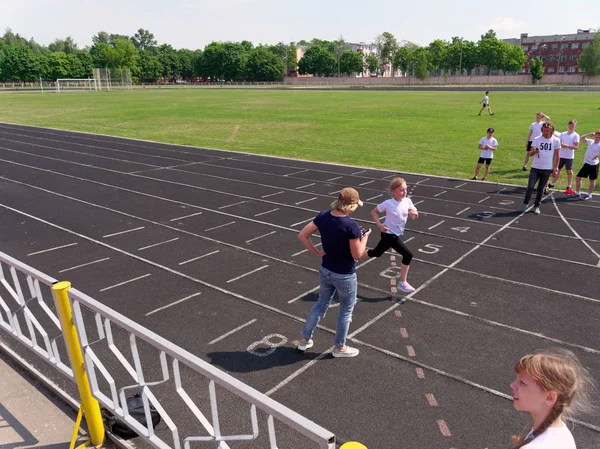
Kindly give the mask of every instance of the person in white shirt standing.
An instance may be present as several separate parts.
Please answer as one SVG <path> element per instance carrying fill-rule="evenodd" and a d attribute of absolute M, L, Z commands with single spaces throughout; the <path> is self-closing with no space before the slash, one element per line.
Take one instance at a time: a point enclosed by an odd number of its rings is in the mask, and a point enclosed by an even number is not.
<path fill-rule="evenodd" d="M 560 159 L 558 168 L 558 172 L 554 173 L 553 179 L 548 185 L 549 188 L 554 188 L 563 167 L 566 169 L 568 178 L 567 181 L 567 186 L 565 192 L 567 194 L 571 194 L 575 193 L 572 189 L 573 167 L 575 152 L 579 147 L 580 135 L 574 131 L 578 122 L 574 119 L 568 122 L 568 131 L 561 133 L 559 137 L 561 142 Z"/>
<path fill-rule="evenodd" d="M 554 136 L 554 126 L 549 122 L 545 122 L 542 126 L 542 135 L 534 138 L 528 155 L 534 158 L 529 176 L 528 184 L 521 212 L 525 212 L 537 182 L 537 191 L 533 212 L 537 215 L 541 214 L 540 207 L 544 189 L 552 173 L 558 171 L 558 167 L 561 143 L 559 138 Z"/>
<path fill-rule="evenodd" d="M 477 166 L 472 180 L 477 180 L 480 169 L 482 164 L 486 164 L 484 176 L 481 181 L 487 181 L 487 176 L 489 175 L 490 167 L 493 157 L 494 152 L 497 148 L 498 144 L 497 140 L 493 136 L 494 132 L 495 132 L 494 128 L 487 128 L 487 136 L 480 139 L 478 147 L 481 151 Z"/>
<path fill-rule="evenodd" d="M 478 115 L 480 116 L 482 111 L 483 111 L 486 107 L 490 116 L 494 115 L 491 111 L 491 109 L 489 101 L 489 91 L 486 91 L 484 97 L 479 103 L 480 104 L 482 104 L 482 107 Z"/>
<path fill-rule="evenodd" d="M 579 196 L 581 186 L 582 178 L 588 178 L 589 176 L 590 181 L 588 193 L 581 196 L 581 200 L 591 200 L 596 181 L 599 173 L 600 141 L 600 129 L 595 132 L 587 134 L 581 137 L 587 142 L 587 150 L 584 157 L 584 164 L 578 173 L 576 179 L 576 190 L 572 196 Z M 586 138 L 593 135 L 594 136 L 594 140 Z"/>
<path fill-rule="evenodd" d="M 565 415 L 591 410 L 589 395 L 594 386 L 594 382 L 586 369 L 572 352 L 564 349 L 552 349 L 538 351 L 524 356 L 515 364 L 516 379 L 510 384 L 514 408 L 519 411 L 528 412 L 533 419 L 533 426 L 526 435 L 513 437 L 514 449 L 577 449 L 574 439 L 564 420 Z"/>
<path fill-rule="evenodd" d="M 526 145 L 526 149 L 527 153 L 523 165 L 523 171 L 527 171 L 527 165 L 530 157 L 529 153 L 531 149 L 533 139 L 541 134 L 541 128 L 544 122 L 550 120 L 550 117 L 546 115 L 539 111 L 536 115 L 536 121 L 531 124 L 529 128 L 529 132 Z"/>

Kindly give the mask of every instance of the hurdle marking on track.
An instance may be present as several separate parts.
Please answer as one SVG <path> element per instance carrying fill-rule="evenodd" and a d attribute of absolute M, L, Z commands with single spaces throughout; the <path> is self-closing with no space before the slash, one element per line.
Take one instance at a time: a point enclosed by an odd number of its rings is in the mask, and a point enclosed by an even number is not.
<path fill-rule="evenodd" d="M 150 273 L 143 275 L 126 281 L 107 287 L 100 290 L 98 291 L 102 292 L 133 282 L 147 277 L 151 275 Z"/>
<path fill-rule="evenodd" d="M 256 269 L 244 274 L 226 281 L 226 283 L 230 283 L 235 281 L 252 274 L 264 269 L 265 268 L 266 268 L 270 265 L 265 265 Z"/>
<path fill-rule="evenodd" d="M 367 181 L 363 183 L 359 184 L 359 186 L 364 186 L 372 183 L 376 181 L 372 180 L 369 180 L 371 181 Z"/>
<path fill-rule="evenodd" d="M 364 201 L 370 201 L 376 198 L 383 196 L 383 194 L 379 194 L 379 195 L 374 196 L 370 198 L 368 198 Z"/>
<path fill-rule="evenodd" d="M 442 195 L 448 192 L 445 190 L 439 193 L 434 195 L 434 197 L 437 197 Z"/>
<path fill-rule="evenodd" d="M 217 229 L 230 225 L 235 223 L 237 222 L 234 221 L 219 225 L 211 228 L 205 229 L 205 232 L 211 231 Z"/>
<path fill-rule="evenodd" d="M 415 203 L 412 204 L 415 206 L 424 202 L 426 200 L 421 200 Z"/>
<path fill-rule="evenodd" d="M 72 246 L 77 245 L 77 243 L 70 243 L 72 244 L 68 244 L 56 247 L 50 248 L 43 250 L 31 253 L 28 254 L 28 256 L 36 255 L 39 254 L 56 250 Z"/>
<path fill-rule="evenodd" d="M 432 393 L 428 393 L 424 396 L 426 396 L 427 402 L 428 402 L 430 406 L 435 407 L 439 406 L 437 401 Z"/>
<path fill-rule="evenodd" d="M 178 300 L 156 309 L 149 312 L 145 314 L 145 316 L 149 316 L 153 314 L 173 306 L 181 303 L 185 301 L 201 294 L 201 292 L 199 292 Z"/>
<path fill-rule="evenodd" d="M 284 191 L 280 191 L 275 193 L 274 193 L 261 196 L 261 198 L 266 198 L 270 197 L 284 193 L 286 192 Z"/>
<path fill-rule="evenodd" d="M 219 210 L 231 207 L 242 204 L 248 202 L 244 200 L 235 203 L 223 206 L 222 206 L 218 208 Z"/>
<path fill-rule="evenodd" d="M 417 377 L 420 379 L 421 379 L 425 378 L 425 374 L 423 369 L 419 367 L 416 368 Z"/>
<path fill-rule="evenodd" d="M 315 183 L 312 183 L 298 187 L 294 188 L 297 190 L 301 189 L 315 185 Z"/>
<path fill-rule="evenodd" d="M 318 199 L 318 197 L 313 197 L 311 198 L 306 200 L 300 201 L 295 203 L 295 205 L 298 205 L 315 200 L 316 199 Z"/>
<path fill-rule="evenodd" d="M 283 175 L 285 177 L 296 175 L 302 173 L 309 171 L 308 169 L 306 169 L 298 171 Z"/>
<path fill-rule="evenodd" d="M 103 238 L 107 238 L 110 237 L 127 233 L 132 232 L 146 228 L 143 226 L 141 227 L 135 228 L 111 234 L 105 235 L 104 234 Z"/>
<path fill-rule="evenodd" d="M 204 212 L 198 212 L 194 213 L 180 217 L 175 218 L 170 220 L 171 222 L 181 220 L 195 216 L 202 214 Z"/>
<path fill-rule="evenodd" d="M 416 353 L 413 347 L 414 346 L 408 345 L 405 347 L 407 348 L 407 352 L 410 357 L 415 357 L 416 355 Z"/>
<path fill-rule="evenodd" d="M 403 338 L 408 338 L 408 333 L 406 328 L 400 328 L 400 333 Z"/>
<path fill-rule="evenodd" d="M 301 254 L 305 252 L 308 252 L 308 249 L 305 249 L 291 255 L 291 257 L 294 257 Z M 322 243 L 317 243 L 319 244 L 314 244 L 315 248 L 322 245 Z"/>
<path fill-rule="evenodd" d="M 180 239 L 178 237 L 169 240 L 157 243 L 143 247 L 137 249 L 140 251 L 154 247 L 169 243 Z"/>
<path fill-rule="evenodd" d="M 441 220 L 440 222 L 428 228 L 428 230 L 434 229 L 435 228 L 445 222 L 445 220 Z"/>
<path fill-rule="evenodd" d="M 477 202 L 480 203 L 481 203 L 485 201 L 490 198 L 491 198 L 491 196 L 487 196 L 487 197 Z"/>
<path fill-rule="evenodd" d="M 278 231 L 273 231 L 268 233 L 245 241 L 245 243 L 249 243 L 265 237 L 276 233 Z"/>
<path fill-rule="evenodd" d="M 279 208 L 275 208 L 264 212 L 259 213 L 254 215 L 254 217 L 256 217 L 268 214 L 269 213 L 279 210 Z"/>
<path fill-rule="evenodd" d="M 463 186 L 467 184 L 467 182 L 463 182 L 465 183 L 462 183 L 454 187 L 454 188 L 458 188 Z"/>
<path fill-rule="evenodd" d="M 299 222 L 292 224 L 289 226 L 292 228 L 300 224 L 306 223 L 311 219 L 306 219 L 304 220 L 303 220 Z"/>
<path fill-rule="evenodd" d="M 220 250 L 217 250 L 194 258 L 178 263 L 178 265 L 182 265 L 204 258 L 220 252 Z"/>
<path fill-rule="evenodd" d="M 337 180 L 343 178 L 343 176 L 338 176 L 336 177 L 335 177 L 325 180 L 329 182 Z"/>
<path fill-rule="evenodd" d="M 239 326 L 234 329 L 211 341 L 207 344 L 211 345 L 217 342 L 222 340 L 240 330 L 252 324 L 257 321 L 257 319 L 253 319 L 248 322 L 244 324 Z"/>
<path fill-rule="evenodd" d="M 426 181 L 430 179 L 431 178 L 426 178 L 422 180 L 415 183 L 415 185 L 417 185 L 421 184 L 421 183 Z"/>
<path fill-rule="evenodd" d="M 462 210 L 455 214 L 457 215 L 457 216 L 470 209 L 470 207 L 466 207 L 466 208 Z"/>
<path fill-rule="evenodd" d="M 320 289 L 320 286 L 318 286 L 308 291 L 303 293 L 292 299 L 287 302 L 289 304 L 290 304 L 309 294 L 314 292 Z"/>
<path fill-rule="evenodd" d="M 104 261 L 111 259 L 108 257 L 105 258 L 86 263 L 75 266 L 61 270 L 57 273 L 61 273 L 65 272 L 79 268 L 87 266 Z"/>
<path fill-rule="evenodd" d="M 446 437 L 450 437 L 451 435 L 451 433 L 447 425 L 444 420 L 438 420 L 437 423 L 441 433 L 442 433 L 442 435 Z"/>
<path fill-rule="evenodd" d="M 359 171 L 351 173 L 351 175 L 355 175 L 360 174 L 366 172 L 366 170 L 363 170 Z"/>

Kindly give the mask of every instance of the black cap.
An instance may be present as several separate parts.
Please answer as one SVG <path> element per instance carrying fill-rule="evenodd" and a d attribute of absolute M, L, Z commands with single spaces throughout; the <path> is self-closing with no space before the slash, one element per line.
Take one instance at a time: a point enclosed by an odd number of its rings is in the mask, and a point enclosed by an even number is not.
<path fill-rule="evenodd" d="M 488 128 L 487 131 L 488 133 L 492 132 L 491 133 L 495 132 L 494 128 Z"/>

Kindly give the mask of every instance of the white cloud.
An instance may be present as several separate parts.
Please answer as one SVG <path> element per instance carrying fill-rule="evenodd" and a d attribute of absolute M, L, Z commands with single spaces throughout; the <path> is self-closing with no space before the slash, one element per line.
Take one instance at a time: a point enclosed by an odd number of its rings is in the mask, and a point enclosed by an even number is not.
<path fill-rule="evenodd" d="M 497 32 L 508 33 L 518 33 L 526 31 L 526 24 L 524 21 L 517 19 L 513 17 L 505 17 L 495 21 L 495 22 L 489 27 Z"/>

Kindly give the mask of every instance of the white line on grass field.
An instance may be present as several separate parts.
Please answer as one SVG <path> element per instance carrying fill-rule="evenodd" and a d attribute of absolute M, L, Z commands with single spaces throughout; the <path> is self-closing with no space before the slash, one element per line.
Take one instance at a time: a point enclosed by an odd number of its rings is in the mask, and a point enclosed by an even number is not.
<path fill-rule="evenodd" d="M 315 185 L 315 183 L 312 183 L 298 187 L 295 188 L 295 190 L 297 190 L 301 189 Z"/>
<path fill-rule="evenodd" d="M 204 212 L 198 212 L 194 213 L 180 217 L 175 218 L 170 220 L 171 222 L 181 220 L 195 216 L 202 214 Z"/>
<path fill-rule="evenodd" d="M 179 240 L 178 236 L 177 238 L 170 239 L 166 241 L 161 242 L 150 245 L 144 247 L 138 248 L 138 251 L 140 251 L 158 246 L 168 243 L 178 240 Z"/>
<path fill-rule="evenodd" d="M 254 215 L 254 217 L 256 217 L 268 214 L 269 213 L 274 212 L 278 210 L 279 210 L 279 208 L 275 208 L 264 212 L 259 213 Z"/>
<path fill-rule="evenodd" d="M 312 198 L 301 201 L 295 203 L 295 205 L 298 205 L 315 200 L 316 199 L 318 199 L 318 197 L 312 197 Z"/>
<path fill-rule="evenodd" d="M 268 236 L 276 233 L 278 231 L 273 231 L 268 233 L 267 233 L 258 237 L 253 238 L 245 241 L 245 243 L 249 243 L 257 240 Z"/>
<path fill-rule="evenodd" d="M 235 223 L 235 221 L 233 221 L 213 227 L 206 229 L 205 228 L 205 233 L 206 232 L 221 228 Z"/>
<path fill-rule="evenodd" d="M 87 266 L 101 262 L 111 259 L 108 257 L 105 258 L 86 263 L 75 266 L 61 270 L 57 273 L 62 273 L 79 268 Z"/>
<path fill-rule="evenodd" d="M 100 292 L 103 292 L 120 286 L 139 280 L 147 277 L 151 275 L 150 273 L 143 275 L 126 281 L 107 287 L 100 290 Z"/>
<path fill-rule="evenodd" d="M 104 234 L 103 238 L 108 238 L 113 236 L 120 235 L 127 233 L 132 232 L 146 228 L 143 226 L 141 227 L 135 228 L 111 234 L 105 235 Z"/>
<path fill-rule="evenodd" d="M 230 283 L 235 281 L 252 274 L 264 269 L 265 268 L 266 268 L 270 265 L 265 265 L 256 269 L 244 274 L 226 281 L 226 283 Z"/>
<path fill-rule="evenodd" d="M 27 255 L 30 256 L 40 254 L 68 247 L 73 246 L 78 244 L 76 243 L 70 243 L 72 244 L 61 245 L 63 246 L 54 247 L 43 250 L 30 253 Z"/>
<path fill-rule="evenodd" d="M 261 198 L 266 198 L 270 197 L 284 193 L 286 192 L 284 191 L 280 191 L 275 193 L 274 193 L 261 196 Z"/>
<path fill-rule="evenodd" d="M 194 258 L 178 263 L 178 265 L 182 265 L 207 257 L 215 254 L 221 252 L 218 250 L 211 252 Z"/>
<path fill-rule="evenodd" d="M 151 311 L 145 314 L 145 316 L 149 316 L 155 313 L 181 303 L 187 300 L 197 296 L 201 294 L 201 292 L 197 292 L 199 293 L 196 293 L 181 299 L 173 302 L 161 307 Z"/>
<path fill-rule="evenodd" d="M 211 345 L 217 342 L 222 340 L 240 330 L 252 324 L 258 320 L 254 319 L 236 328 L 209 342 L 208 344 Z"/>
<path fill-rule="evenodd" d="M 470 209 L 470 207 L 468 207 L 462 210 L 455 214 L 457 215 L 457 216 Z"/>

